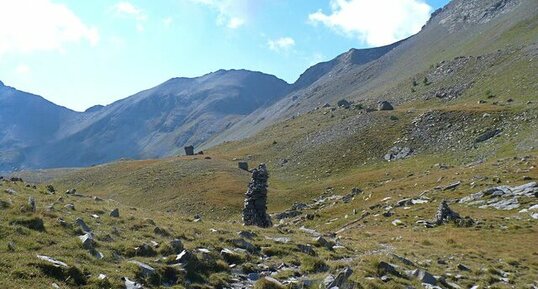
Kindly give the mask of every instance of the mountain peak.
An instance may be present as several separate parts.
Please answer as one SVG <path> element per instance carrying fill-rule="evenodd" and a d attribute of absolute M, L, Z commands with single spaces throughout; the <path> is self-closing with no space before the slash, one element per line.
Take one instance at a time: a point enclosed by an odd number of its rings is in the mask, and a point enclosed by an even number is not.
<path fill-rule="evenodd" d="M 0 82 L 0 87 L 1 87 L 5 86 L 3 82 L 1 80 Z"/>

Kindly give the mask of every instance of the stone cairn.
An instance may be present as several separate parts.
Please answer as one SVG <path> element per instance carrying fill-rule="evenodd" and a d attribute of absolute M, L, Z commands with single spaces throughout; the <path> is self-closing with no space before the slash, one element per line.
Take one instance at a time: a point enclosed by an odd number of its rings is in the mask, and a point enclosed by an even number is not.
<path fill-rule="evenodd" d="M 243 219 L 244 225 L 248 226 L 253 225 L 265 228 L 272 226 L 271 217 L 266 213 L 267 193 L 267 182 L 269 177 L 266 165 L 261 163 L 258 167 L 252 170 L 252 177 L 245 195 L 245 199 L 243 213 Z"/>
<path fill-rule="evenodd" d="M 448 205 L 445 199 L 440 204 L 436 214 L 435 224 L 440 225 L 446 222 L 453 221 L 455 221 L 461 218 L 458 213 L 454 212 Z"/>

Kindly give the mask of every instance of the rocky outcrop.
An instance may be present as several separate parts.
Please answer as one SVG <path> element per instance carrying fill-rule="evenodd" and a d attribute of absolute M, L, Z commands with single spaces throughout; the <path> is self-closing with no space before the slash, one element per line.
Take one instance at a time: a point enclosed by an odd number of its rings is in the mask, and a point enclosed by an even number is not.
<path fill-rule="evenodd" d="M 402 159 L 407 157 L 412 154 L 413 150 L 411 148 L 407 147 L 403 147 L 395 146 L 390 149 L 386 155 L 385 153 L 384 159 L 387 161 L 392 161 Z"/>
<path fill-rule="evenodd" d="M 523 185 L 513 187 L 505 186 L 500 186 L 487 189 L 460 199 L 458 203 L 462 203 L 473 206 L 478 206 L 483 209 L 488 208 L 494 208 L 500 210 L 512 210 L 520 207 L 519 199 L 527 197 L 528 198 L 533 198 L 538 196 L 538 183 L 534 182 L 531 182 Z"/>
<path fill-rule="evenodd" d="M 252 170 L 252 177 L 245 195 L 245 200 L 243 212 L 243 223 L 248 226 L 252 225 L 266 228 L 272 226 L 272 222 L 270 216 L 266 213 L 267 193 L 267 182 L 269 177 L 266 165 L 261 163 L 258 167 Z"/>

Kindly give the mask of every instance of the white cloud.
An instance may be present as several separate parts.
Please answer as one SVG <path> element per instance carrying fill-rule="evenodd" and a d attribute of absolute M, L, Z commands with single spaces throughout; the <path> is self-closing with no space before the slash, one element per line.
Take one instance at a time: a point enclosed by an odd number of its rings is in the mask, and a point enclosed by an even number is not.
<path fill-rule="evenodd" d="M 268 42 L 268 48 L 274 51 L 286 51 L 295 46 L 295 41 L 293 38 L 289 37 L 283 37 L 278 39 L 270 40 Z"/>
<path fill-rule="evenodd" d="M 16 67 L 15 72 L 18 74 L 23 74 L 21 75 L 27 74 L 32 71 L 31 70 L 30 67 L 25 64 L 21 64 Z"/>
<path fill-rule="evenodd" d="M 173 18 L 171 17 L 167 17 L 162 20 L 163 24 L 165 27 L 169 27 L 171 26 L 173 22 Z"/>
<path fill-rule="evenodd" d="M 135 6 L 129 2 L 123 1 L 124 2 L 119 2 L 114 5 L 113 9 L 116 14 L 120 16 L 135 19 L 136 23 L 135 27 L 138 32 L 142 32 L 145 30 L 144 23 L 148 18 L 145 12 L 141 9 Z"/>
<path fill-rule="evenodd" d="M 86 25 L 68 8 L 65 5 L 53 3 L 48 0 L 19 0 L 15 1 L 5 0 L 0 0 L 0 56 L 7 53 L 26 53 L 36 51 L 63 51 L 66 44 L 71 43 L 78 43 L 85 40 L 94 47 L 99 41 L 99 34 L 97 29 Z"/>
<path fill-rule="evenodd" d="M 232 29 L 236 29 L 244 25 L 245 21 L 246 20 L 236 17 L 232 17 L 234 18 L 229 19 L 227 26 L 227 27 Z"/>
<path fill-rule="evenodd" d="M 134 5 L 128 2 L 119 2 L 114 5 L 114 9 L 118 14 L 135 18 L 137 20 L 142 21 L 147 19 L 147 17 L 143 10 L 134 6 Z"/>
<path fill-rule="evenodd" d="M 418 32 L 425 23 L 429 19 L 432 8 L 422 0 L 331 0 L 331 14 L 326 14 L 320 10 L 309 15 L 309 20 L 315 23 L 321 23 L 333 29 L 350 37 L 354 37 L 369 45 L 375 46 L 386 45 L 405 38 Z"/>
<path fill-rule="evenodd" d="M 236 29 L 246 24 L 252 17 L 255 12 L 263 5 L 266 0 L 258 0 L 254 1 L 250 0 L 189 0 L 189 1 L 207 6 L 215 10 L 219 13 L 217 17 L 217 25 L 227 27 L 231 29 Z"/>

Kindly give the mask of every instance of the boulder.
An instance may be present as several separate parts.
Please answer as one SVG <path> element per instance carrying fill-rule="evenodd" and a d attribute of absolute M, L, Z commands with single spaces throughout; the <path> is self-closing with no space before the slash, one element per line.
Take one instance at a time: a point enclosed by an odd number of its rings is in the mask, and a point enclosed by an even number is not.
<path fill-rule="evenodd" d="M 475 143 L 478 143 L 486 141 L 494 137 L 500 133 L 501 131 L 498 129 L 488 129 L 488 130 L 480 135 L 475 139 Z"/>
<path fill-rule="evenodd" d="M 352 275 L 353 271 L 351 268 L 347 267 L 338 272 L 337 276 L 331 275 L 327 276 L 324 280 L 322 286 L 320 286 L 320 287 L 328 289 L 333 288 L 344 288 L 346 285 L 350 276 Z"/>
<path fill-rule="evenodd" d="M 348 101 L 344 99 L 342 99 L 337 102 L 337 106 L 343 108 L 347 109 L 348 108 L 351 106 L 351 103 Z"/>
<path fill-rule="evenodd" d="M 377 106 L 378 111 L 385 111 L 392 110 L 395 108 L 387 101 L 380 101 Z"/>
<path fill-rule="evenodd" d="M 403 147 L 395 146 L 390 149 L 386 155 L 385 153 L 384 159 L 387 161 L 393 161 L 405 158 L 411 155 L 413 151 L 411 148 L 407 147 Z"/>
<path fill-rule="evenodd" d="M 75 221 L 75 224 L 79 226 L 83 232 L 87 233 L 91 233 L 92 231 L 89 227 L 84 221 L 83 219 L 79 218 L 78 217 Z"/>
<path fill-rule="evenodd" d="M 243 162 L 238 162 L 238 168 L 242 170 L 247 171 L 249 170 L 248 162 L 245 162 L 241 161 Z"/>
<path fill-rule="evenodd" d="M 113 217 L 118 218 L 120 217 L 119 210 L 120 209 L 116 208 L 114 209 L 110 212 L 110 216 Z"/>
<path fill-rule="evenodd" d="M 184 250 L 184 246 L 180 239 L 175 239 L 171 241 L 170 242 L 170 246 L 176 255 L 180 253 Z"/>
<path fill-rule="evenodd" d="M 255 253 L 259 251 L 259 250 L 256 246 L 251 243 L 239 238 L 240 239 L 233 239 L 228 241 L 236 247 L 236 248 L 240 248 L 248 251 L 251 253 Z"/>
<path fill-rule="evenodd" d="M 28 199 L 28 208 L 29 208 L 31 212 L 36 212 L 36 201 L 34 197 L 32 196 L 31 195 Z"/>
<path fill-rule="evenodd" d="M 139 272 L 141 276 L 146 277 L 144 278 L 150 277 L 155 274 L 156 274 L 156 270 L 152 267 L 146 264 L 135 260 L 132 260 L 128 262 L 134 264 L 139 268 L 140 271 Z"/>
<path fill-rule="evenodd" d="M 298 244 L 297 246 L 299 250 L 303 253 L 307 254 L 311 256 L 315 256 L 317 255 L 315 251 L 312 246 L 308 244 L 304 245 L 302 244 Z"/>
<path fill-rule="evenodd" d="M 81 240 L 82 244 L 83 247 L 88 250 L 93 250 L 95 242 L 91 233 L 87 233 L 78 237 Z"/>
<path fill-rule="evenodd" d="M 129 280 L 127 277 L 122 277 L 122 281 L 124 281 L 124 283 L 125 289 L 143 289 L 143 288 L 142 284 L 140 284 L 134 281 Z"/>
<path fill-rule="evenodd" d="M 436 285 L 437 281 L 435 277 L 433 275 L 426 271 L 422 269 L 416 269 L 409 272 L 408 273 L 409 277 L 413 277 L 416 278 L 422 282 L 420 283 L 432 285 Z"/>

